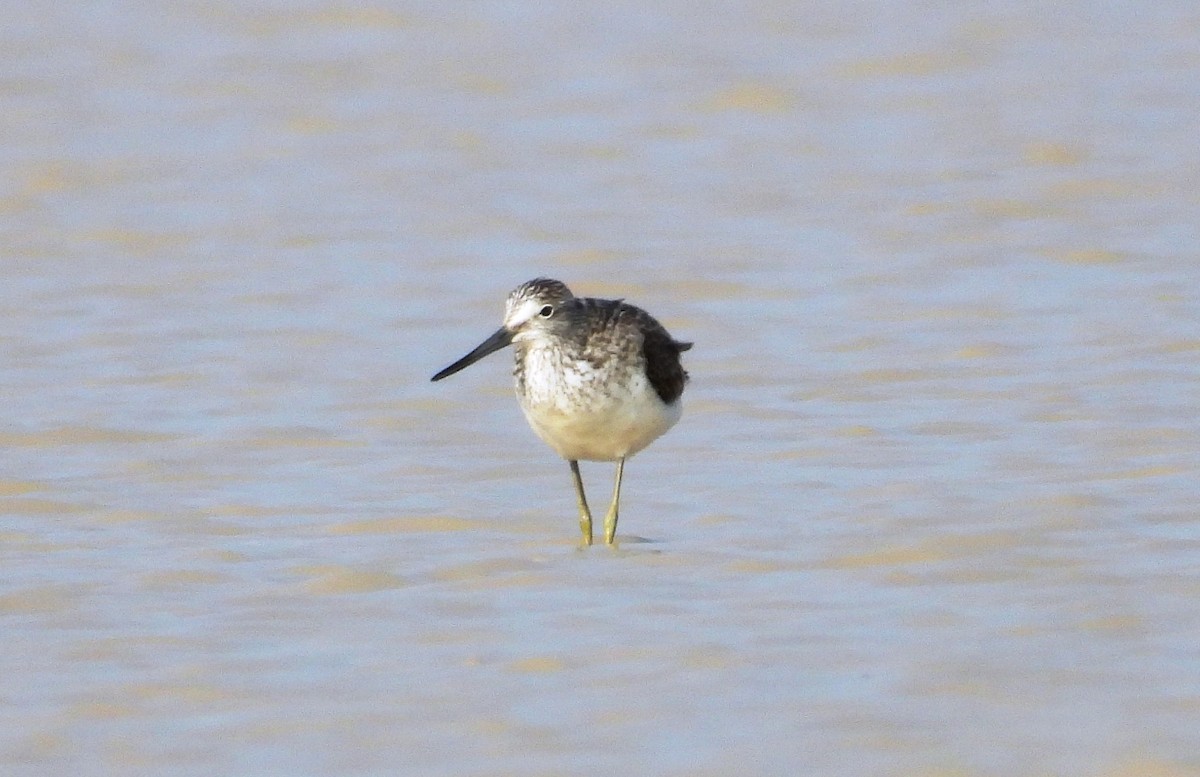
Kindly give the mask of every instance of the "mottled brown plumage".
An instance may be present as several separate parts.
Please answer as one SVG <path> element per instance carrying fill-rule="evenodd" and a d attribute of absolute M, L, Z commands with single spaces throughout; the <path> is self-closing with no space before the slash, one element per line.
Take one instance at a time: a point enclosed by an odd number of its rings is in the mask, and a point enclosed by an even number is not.
<path fill-rule="evenodd" d="M 659 397 L 666 405 L 675 402 L 681 395 L 688 376 L 682 366 L 679 354 L 691 348 L 692 344 L 675 341 L 658 321 L 647 312 L 623 301 L 592 298 L 560 297 L 556 312 L 557 321 L 553 331 L 559 335 L 559 345 L 565 357 L 586 360 L 595 370 L 614 369 L 611 362 L 620 362 L 632 370 L 642 370 Z M 514 370 L 518 394 L 525 393 L 525 358 L 530 346 L 517 343 Z M 553 291 L 542 286 L 537 289 L 541 299 L 548 299 Z"/>

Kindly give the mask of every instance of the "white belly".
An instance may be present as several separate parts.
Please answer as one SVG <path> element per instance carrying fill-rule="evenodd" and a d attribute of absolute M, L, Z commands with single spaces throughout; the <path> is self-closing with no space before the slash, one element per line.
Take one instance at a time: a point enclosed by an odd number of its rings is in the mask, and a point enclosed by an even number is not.
<path fill-rule="evenodd" d="M 613 461 L 636 454 L 672 427 L 680 419 L 682 408 L 678 400 L 670 405 L 664 404 L 640 369 L 626 374 L 623 380 L 605 382 L 603 377 L 585 368 L 577 371 L 569 371 L 570 381 L 567 385 L 550 381 L 538 381 L 534 375 L 563 374 L 532 369 L 526 373 L 526 394 L 519 397 L 525 417 L 536 434 L 566 460 Z"/>

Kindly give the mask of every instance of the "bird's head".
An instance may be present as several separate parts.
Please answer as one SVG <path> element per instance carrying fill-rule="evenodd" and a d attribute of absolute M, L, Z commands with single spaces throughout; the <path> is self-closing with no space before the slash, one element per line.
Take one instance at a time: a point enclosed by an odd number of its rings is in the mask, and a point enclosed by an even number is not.
<path fill-rule="evenodd" d="M 437 381 L 461 370 L 488 355 L 507 346 L 515 341 L 535 340 L 565 324 L 565 317 L 561 312 L 563 305 L 574 298 L 567 286 L 559 281 L 546 278 L 537 278 L 523 284 L 512 291 L 507 299 L 502 327 L 469 353 L 433 376 L 432 380 Z"/>
<path fill-rule="evenodd" d="M 574 298 L 567 286 L 559 281 L 546 278 L 537 278 L 523 284 L 512 291 L 506 301 L 503 329 L 510 333 L 513 341 L 533 339 L 544 333 L 552 331 L 563 321 L 562 306 Z"/>

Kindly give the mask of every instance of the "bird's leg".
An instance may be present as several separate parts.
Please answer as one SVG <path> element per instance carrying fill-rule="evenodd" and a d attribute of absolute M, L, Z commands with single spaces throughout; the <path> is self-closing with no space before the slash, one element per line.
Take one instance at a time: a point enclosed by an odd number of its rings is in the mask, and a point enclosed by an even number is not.
<path fill-rule="evenodd" d="M 611 504 L 605 518 L 605 539 L 607 545 L 614 545 L 617 524 L 618 520 L 618 510 L 623 469 L 625 458 L 623 457 L 618 460 L 617 464 L 614 489 Z"/>
<path fill-rule="evenodd" d="M 580 526 L 583 538 L 583 544 L 589 546 L 593 544 L 592 533 L 592 518 L 587 503 L 577 459 L 569 462 L 576 492 Z"/>

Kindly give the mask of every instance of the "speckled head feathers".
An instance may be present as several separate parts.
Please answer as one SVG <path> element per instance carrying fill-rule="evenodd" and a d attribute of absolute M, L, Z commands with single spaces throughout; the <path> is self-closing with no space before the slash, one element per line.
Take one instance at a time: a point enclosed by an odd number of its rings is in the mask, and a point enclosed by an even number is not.
<path fill-rule="evenodd" d="M 574 296 L 567 286 L 561 281 L 544 277 L 539 277 L 522 284 L 512 291 L 509 296 L 510 303 L 517 299 L 544 299 L 552 301 L 561 301 L 570 299 Z"/>
<path fill-rule="evenodd" d="M 517 331 L 536 317 L 549 318 L 559 305 L 574 299 L 574 295 L 565 284 L 557 280 L 539 277 L 522 284 L 511 292 L 506 301 L 504 327 L 510 331 Z"/>

